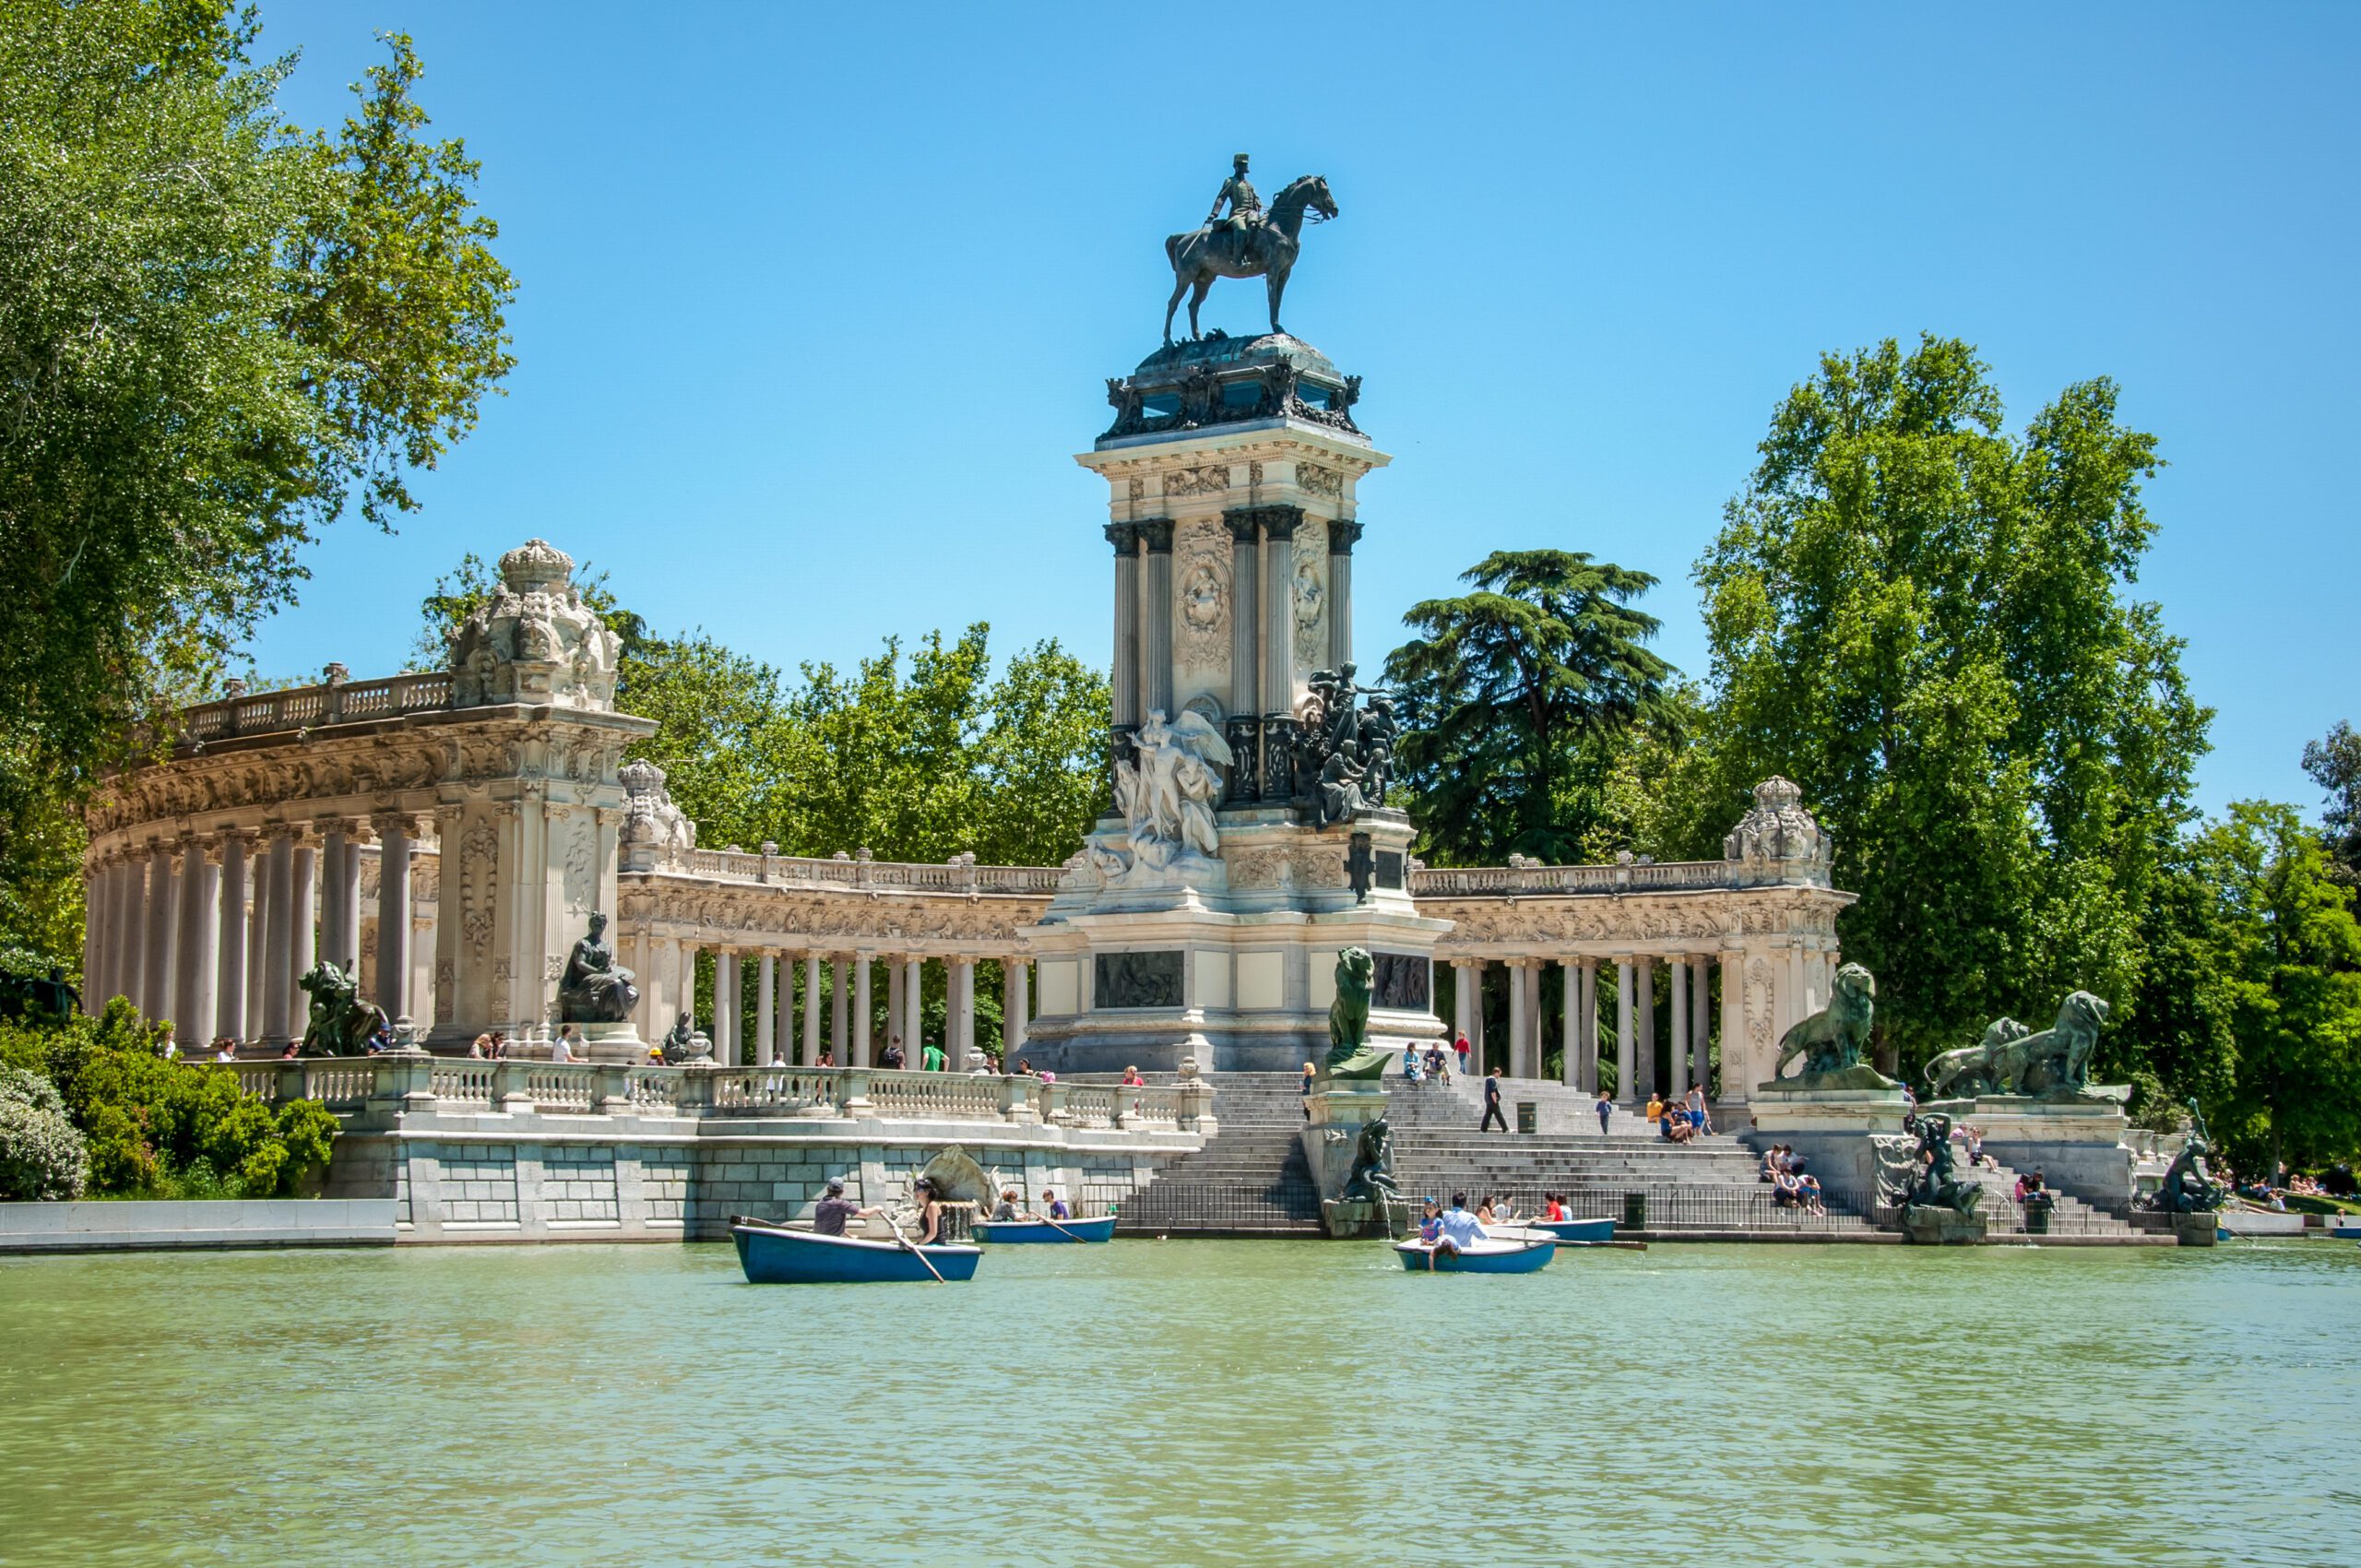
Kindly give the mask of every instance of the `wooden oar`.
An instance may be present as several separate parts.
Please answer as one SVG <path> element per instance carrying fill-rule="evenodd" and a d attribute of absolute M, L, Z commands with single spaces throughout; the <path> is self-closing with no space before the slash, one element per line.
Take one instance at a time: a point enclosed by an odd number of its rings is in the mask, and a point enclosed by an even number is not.
<path fill-rule="evenodd" d="M 880 1217 L 884 1219 L 900 1245 L 919 1259 L 936 1283 L 947 1282 L 919 1247 L 905 1237 L 889 1215 L 885 1215 L 881 1212 Z"/>
<path fill-rule="evenodd" d="M 1048 1225 L 1071 1241 L 1083 1245 L 1082 1239 L 1068 1230 L 1056 1220 L 1044 1216 L 1042 1222 Z"/>

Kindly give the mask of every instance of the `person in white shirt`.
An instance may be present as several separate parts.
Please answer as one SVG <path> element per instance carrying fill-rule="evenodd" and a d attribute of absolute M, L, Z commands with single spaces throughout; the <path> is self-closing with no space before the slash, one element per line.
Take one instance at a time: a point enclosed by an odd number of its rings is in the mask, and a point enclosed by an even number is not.
<path fill-rule="evenodd" d="M 1465 1192 L 1453 1194 L 1452 1205 L 1441 1217 L 1437 1250 L 1449 1249 L 1455 1253 L 1489 1238 L 1481 1223 L 1467 1210 Z"/>
<path fill-rule="evenodd" d="M 569 1024 L 563 1027 L 560 1034 L 552 1043 L 551 1060 L 554 1063 L 570 1063 L 582 1060 L 574 1049 L 575 1038 L 575 1026 Z"/>
<path fill-rule="evenodd" d="M 218 1042 L 218 1047 L 214 1061 L 219 1063 L 233 1063 L 236 1058 L 234 1047 L 231 1041 L 225 1038 Z"/>

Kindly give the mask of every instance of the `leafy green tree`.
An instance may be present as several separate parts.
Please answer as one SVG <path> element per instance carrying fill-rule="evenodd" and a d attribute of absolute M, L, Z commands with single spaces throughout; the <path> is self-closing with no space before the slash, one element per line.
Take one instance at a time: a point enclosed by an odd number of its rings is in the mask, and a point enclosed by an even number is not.
<path fill-rule="evenodd" d="M 2339 720 L 2323 740 L 2307 743 L 2301 759 L 2304 769 L 2329 797 L 2322 816 L 2332 869 L 2339 881 L 2349 886 L 2361 885 L 2361 739 L 2345 721 Z"/>
<path fill-rule="evenodd" d="M 1495 861 L 1511 850 L 1556 861 L 1574 859 L 1602 817 L 1601 788 L 1618 740 L 1644 722 L 1667 730 L 1680 713 L 1669 694 L 1673 668 L 1645 647 L 1660 624 L 1629 602 L 1655 586 L 1655 578 L 1572 551 L 1496 552 L 1461 576 L 1473 593 L 1416 604 L 1404 618 L 1418 636 L 1388 656 L 1385 680 L 1400 694 L 1406 731 L 1399 753 L 1399 776 L 1430 855 L 1444 862 Z"/>
<path fill-rule="evenodd" d="M 2200 876 L 2214 895 L 2213 960 L 2228 992 L 2230 1028 L 2236 1046 L 2236 1085 L 2215 1131 L 2227 1139 L 2241 1170 L 2275 1172 L 2284 1160 L 2312 1167 L 2361 1153 L 2361 934 L 2345 891 L 2331 880 L 2328 854 L 2294 808 L 2272 802 L 2236 802 L 2225 820 L 2206 826 L 2193 846 Z"/>
<path fill-rule="evenodd" d="M 2134 1000 L 2144 901 L 2184 823 L 2211 714 L 2191 700 L 2156 609 L 2128 595 L 2154 529 L 2139 493 L 2158 464 L 2154 439 L 2117 422 L 2115 385 L 2101 379 L 2072 385 L 2013 437 L 1986 367 L 1964 342 L 1928 337 L 1907 353 L 1891 339 L 1848 357 L 1833 354 L 1777 408 L 1752 478 L 1698 567 L 1713 654 L 1711 717 L 1682 766 L 1700 771 L 1679 790 L 1695 814 L 1675 838 L 1703 854 L 1743 808 L 1750 782 L 1774 771 L 1794 778 L 1835 839 L 1837 880 L 1862 896 L 1841 923 L 1847 952 L 1879 975 L 1880 1045 L 1912 1061 L 1970 1038 L 1990 1016 L 2047 1016 L 2067 989 L 2089 988 L 2123 1008 Z"/>
<path fill-rule="evenodd" d="M 121 757 L 131 719 L 192 694 L 261 615 L 292 599 L 300 548 L 349 505 L 380 524 L 414 505 L 406 480 L 472 428 L 480 401 L 510 366 L 504 313 L 514 284 L 488 246 L 497 232 L 471 201 L 476 167 L 457 140 L 429 141 L 413 91 L 421 69 L 407 38 L 388 37 L 389 61 L 369 72 L 353 115 L 331 133 L 290 126 L 274 101 L 294 62 L 253 63 L 254 21 L 221 0 L 4 0 L 0 22 L 0 365 L 9 409 L 0 431 L 0 885 L 20 890 L 53 876 L 58 803 L 77 802 L 98 768 Z M 51 903 L 21 891 L 0 903 L 1 940 L 72 965 Z"/>

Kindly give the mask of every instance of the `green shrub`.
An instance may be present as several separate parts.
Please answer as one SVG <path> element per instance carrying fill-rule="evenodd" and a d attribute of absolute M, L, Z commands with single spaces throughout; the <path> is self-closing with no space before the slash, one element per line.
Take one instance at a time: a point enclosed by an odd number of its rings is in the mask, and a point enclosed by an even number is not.
<path fill-rule="evenodd" d="M 159 1052 L 158 1035 L 119 997 L 101 1015 L 58 1026 L 0 1025 L 0 1063 L 43 1075 L 86 1147 L 89 1181 L 94 1192 L 113 1195 L 266 1197 L 296 1192 L 326 1165 L 338 1123 L 318 1102 L 294 1101 L 276 1109 L 242 1092 L 234 1074 L 208 1064 L 167 1061 Z"/>
<path fill-rule="evenodd" d="M 88 1184 L 89 1167 L 84 1137 L 69 1119 L 61 1097 L 47 1078 L 15 1066 L 0 1066 L 0 1201 L 43 1201 L 80 1198 Z"/>

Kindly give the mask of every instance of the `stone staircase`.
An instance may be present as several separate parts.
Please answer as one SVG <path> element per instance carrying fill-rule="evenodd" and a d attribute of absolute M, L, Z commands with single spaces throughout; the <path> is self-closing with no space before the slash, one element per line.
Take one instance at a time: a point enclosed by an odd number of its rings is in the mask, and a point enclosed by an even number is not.
<path fill-rule="evenodd" d="M 1296 1075 L 1279 1073 L 1227 1073 L 1211 1075 L 1217 1133 L 1203 1148 L 1159 1166 L 1154 1180 L 1122 1205 L 1117 1227 L 1121 1233 L 1158 1235 L 1321 1235 L 1319 1198 L 1298 1138 L 1304 1121 Z M 1091 1075 L 1073 1081 L 1114 1081 L 1113 1075 Z"/>
<path fill-rule="evenodd" d="M 2048 1217 L 2045 1236 L 2071 1242 L 2077 1237 L 2130 1241 L 2153 1235 L 2128 1219 L 2052 1189 L 2055 1203 Z M 2013 1202 L 2013 1190 L 2020 1173 L 2005 1165 L 1994 1170 L 1980 1170 L 1975 1172 L 1987 1193 L 1979 1210 L 1986 1221 L 1987 1235 L 2030 1234 L 2023 1207 Z"/>
<path fill-rule="evenodd" d="M 1681 1146 L 1662 1142 L 1641 1117 L 1618 1111 L 1606 1135 L 1599 1134 L 1586 1098 L 1556 1085 L 1511 1085 L 1506 1100 L 1553 1090 L 1589 1119 L 1587 1131 L 1519 1134 L 1477 1132 L 1481 1092 L 1471 1083 L 1411 1082 L 1386 1079 L 1397 1180 L 1406 1197 L 1505 1194 L 1527 1216 L 1538 1212 L 1546 1192 L 1560 1193 L 1577 1218 L 1643 1218 L 1633 1234 L 1684 1237 L 1871 1239 L 1873 1227 L 1834 1194 L 1826 1217 L 1775 1207 L 1756 1175 L 1757 1158 L 1732 1137 L 1718 1134 Z M 1141 1234 L 1319 1235 L 1319 1204 L 1298 1137 L 1304 1124 L 1299 1081 L 1293 1074 L 1211 1074 L 1218 1133 L 1204 1148 L 1161 1166 L 1154 1181 L 1124 1204 L 1118 1229 Z M 1629 1206 L 1636 1194 L 1645 1212 L 1635 1217 Z"/>

